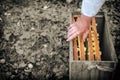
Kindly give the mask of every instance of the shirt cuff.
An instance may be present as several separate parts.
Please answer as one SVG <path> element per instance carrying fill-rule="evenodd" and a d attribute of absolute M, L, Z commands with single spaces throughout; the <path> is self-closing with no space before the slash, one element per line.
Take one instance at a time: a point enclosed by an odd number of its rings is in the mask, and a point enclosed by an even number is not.
<path fill-rule="evenodd" d="M 83 14 L 89 17 L 95 16 L 98 12 L 101 7 L 105 1 L 106 0 L 83 0 L 82 3 L 82 9 L 81 10 L 82 14 Z"/>

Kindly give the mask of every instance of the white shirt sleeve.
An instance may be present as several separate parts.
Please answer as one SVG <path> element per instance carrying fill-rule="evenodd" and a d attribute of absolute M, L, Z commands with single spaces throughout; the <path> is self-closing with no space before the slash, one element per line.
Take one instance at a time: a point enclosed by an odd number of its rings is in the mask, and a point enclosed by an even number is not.
<path fill-rule="evenodd" d="M 83 0 L 82 3 L 82 9 L 81 10 L 82 14 L 83 14 L 90 17 L 95 16 L 98 12 L 101 7 L 105 1 L 106 0 Z"/>

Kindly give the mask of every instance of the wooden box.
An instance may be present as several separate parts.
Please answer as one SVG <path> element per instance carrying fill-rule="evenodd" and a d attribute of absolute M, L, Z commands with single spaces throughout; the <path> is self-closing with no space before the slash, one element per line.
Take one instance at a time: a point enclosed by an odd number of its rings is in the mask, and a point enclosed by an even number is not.
<path fill-rule="evenodd" d="M 70 51 L 69 54 L 69 80 L 111 80 L 114 74 L 114 71 L 116 67 L 117 63 L 117 59 L 114 47 L 112 42 L 112 38 L 111 37 L 109 27 L 112 25 L 110 25 L 108 20 L 107 19 L 107 15 L 104 13 L 101 12 L 99 13 L 95 16 L 97 24 L 97 30 L 99 34 L 100 45 L 100 49 L 102 53 L 101 57 L 101 61 L 97 61 L 83 60 L 74 60 L 73 57 L 73 43 L 74 42 L 70 41 L 69 50 Z M 80 13 L 76 12 L 73 12 L 71 16 L 75 16 Z M 72 17 L 71 18 L 72 20 Z"/>

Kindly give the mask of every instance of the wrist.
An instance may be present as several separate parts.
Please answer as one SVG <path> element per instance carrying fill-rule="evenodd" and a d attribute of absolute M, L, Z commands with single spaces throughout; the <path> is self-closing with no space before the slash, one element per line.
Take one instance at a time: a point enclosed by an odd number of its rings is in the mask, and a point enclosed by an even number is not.
<path fill-rule="evenodd" d="M 92 19 L 92 17 L 87 16 L 83 14 L 81 14 L 81 20 L 85 22 L 90 23 Z"/>

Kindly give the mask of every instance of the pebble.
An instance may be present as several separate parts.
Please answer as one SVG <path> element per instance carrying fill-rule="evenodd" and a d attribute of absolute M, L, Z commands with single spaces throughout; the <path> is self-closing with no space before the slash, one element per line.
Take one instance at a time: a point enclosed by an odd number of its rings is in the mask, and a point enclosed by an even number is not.
<path fill-rule="evenodd" d="M 11 13 L 9 13 L 5 12 L 4 15 L 7 16 L 11 16 Z"/>
<path fill-rule="evenodd" d="M 28 66 L 29 68 L 33 68 L 33 64 L 29 63 Z"/>
<path fill-rule="evenodd" d="M 36 29 L 33 27 L 29 30 L 34 31 Z"/>
<path fill-rule="evenodd" d="M 48 9 L 48 6 L 44 6 L 43 9 L 44 10 Z"/>
<path fill-rule="evenodd" d="M 66 0 L 66 1 L 68 4 L 72 2 L 72 0 Z"/>
<path fill-rule="evenodd" d="M 5 63 L 5 59 L 1 59 L 0 62 L 1 63 Z"/>
<path fill-rule="evenodd" d="M 0 21 L 2 21 L 2 18 L 0 16 Z"/>

